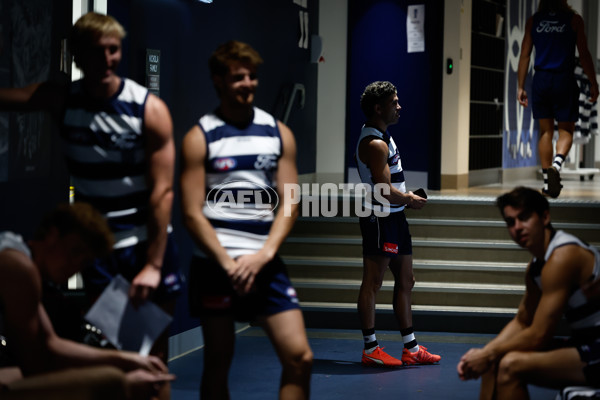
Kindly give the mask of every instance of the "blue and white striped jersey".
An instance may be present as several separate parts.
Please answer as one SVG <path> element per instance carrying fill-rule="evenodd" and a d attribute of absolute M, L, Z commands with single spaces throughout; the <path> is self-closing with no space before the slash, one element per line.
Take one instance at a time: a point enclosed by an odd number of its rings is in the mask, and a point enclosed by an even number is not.
<path fill-rule="evenodd" d="M 241 128 L 228 124 L 215 113 L 210 113 L 200 118 L 199 124 L 205 136 L 207 145 L 206 168 L 206 197 L 203 211 L 215 229 L 221 245 L 227 249 L 229 255 L 234 258 L 241 255 L 255 253 L 262 248 L 268 236 L 274 216 L 273 212 L 278 202 L 275 185 L 274 177 L 279 159 L 282 153 L 282 141 L 276 119 L 265 111 L 255 107 L 253 120 L 248 126 Z"/>
<path fill-rule="evenodd" d="M 589 301 L 583 293 L 580 287 L 573 289 L 570 295 L 565 312 L 565 316 L 570 326 L 574 338 L 583 337 L 587 339 L 591 334 L 600 339 L 600 306 Z M 594 254 L 595 262 L 591 279 L 594 280 L 600 279 L 600 254 L 598 250 L 582 241 L 573 235 L 560 230 L 558 230 L 551 240 L 547 249 L 543 260 L 533 259 L 530 273 L 539 288 L 543 291 L 541 280 L 541 274 L 543 266 L 550 257 L 554 250 L 561 246 L 573 244 L 584 248 Z"/>
<path fill-rule="evenodd" d="M 93 99 L 84 93 L 81 81 L 74 82 L 71 87 L 63 120 L 62 135 L 65 155 L 75 191 L 76 200 L 89 202 L 105 215 L 115 236 L 115 248 L 127 247 L 147 239 L 146 225 L 148 218 L 149 189 L 146 182 L 147 161 L 146 156 L 146 139 L 143 134 L 144 113 L 148 92 L 146 88 L 127 78 L 122 78 L 121 87 L 114 96 L 106 100 Z"/>
<path fill-rule="evenodd" d="M 356 159 L 358 171 L 362 182 L 368 185 L 373 189 L 374 184 L 370 170 L 367 165 L 360 160 L 359 153 L 359 147 L 362 140 L 368 137 L 376 137 L 386 142 L 388 146 L 388 156 L 387 163 L 390 169 L 392 186 L 406 194 L 406 188 L 404 174 L 399 153 L 394 141 L 392 137 L 387 132 L 382 134 L 378 129 L 364 125 L 361 131 L 356 150 Z M 386 212 L 395 212 L 404 211 L 405 205 L 390 204 L 390 207 L 382 206 L 371 196 L 367 195 L 363 203 L 366 209 L 373 209 L 374 205 L 380 206 L 381 211 Z"/>

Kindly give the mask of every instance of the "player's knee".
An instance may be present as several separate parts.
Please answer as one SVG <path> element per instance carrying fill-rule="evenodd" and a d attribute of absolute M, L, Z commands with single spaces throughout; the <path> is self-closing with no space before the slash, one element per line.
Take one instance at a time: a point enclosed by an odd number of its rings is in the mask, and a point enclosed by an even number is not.
<path fill-rule="evenodd" d="M 500 362 L 498 367 L 497 380 L 500 385 L 515 381 L 520 379 L 519 377 L 522 370 L 523 363 L 525 354 L 521 352 L 509 352 L 502 358 Z"/>
<path fill-rule="evenodd" d="M 412 291 L 415 285 L 416 280 L 415 279 L 414 275 L 409 276 L 411 277 L 407 277 L 399 279 L 397 283 L 397 288 L 402 292 Z"/>
<path fill-rule="evenodd" d="M 373 278 L 375 277 L 363 280 L 362 284 L 362 288 L 374 293 L 378 292 L 381 288 L 383 283 L 383 279 Z"/>
<path fill-rule="evenodd" d="M 299 374 L 303 374 L 311 372 L 313 361 L 313 353 L 311 349 L 307 347 L 293 354 L 287 361 L 287 367 L 290 368 Z"/>
<path fill-rule="evenodd" d="M 313 359 L 314 358 L 313 353 L 311 349 L 307 347 L 301 354 L 298 358 L 297 364 L 299 369 L 300 369 L 305 372 L 309 371 L 312 369 Z"/>

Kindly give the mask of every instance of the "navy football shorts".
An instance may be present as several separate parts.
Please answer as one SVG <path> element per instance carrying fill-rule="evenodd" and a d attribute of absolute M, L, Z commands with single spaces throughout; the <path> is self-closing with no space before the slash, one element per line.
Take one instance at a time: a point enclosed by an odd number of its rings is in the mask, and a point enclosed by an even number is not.
<path fill-rule="evenodd" d="M 238 295 L 235 291 L 227 274 L 216 260 L 194 256 L 191 261 L 189 276 L 189 303 L 191 316 L 200 317 L 207 315 L 232 315 L 235 320 L 242 322 L 254 321 L 258 316 L 267 316 L 288 310 L 300 308 L 296 292 L 289 279 L 283 262 L 277 255 L 272 261 L 265 265 L 256 277 L 253 289 L 247 295 Z"/>
<path fill-rule="evenodd" d="M 147 243 L 145 241 L 132 246 L 114 250 L 108 258 L 95 260 L 93 265 L 83 270 L 82 274 L 86 295 L 91 299 L 97 298 L 116 275 L 120 274 L 130 283 L 144 266 L 147 258 Z M 178 250 L 172 234 L 169 234 L 161 271 L 161 282 L 158 288 L 152 295 L 151 300 L 159 304 L 163 304 L 176 298 L 183 291 L 184 278 L 180 271 Z"/>
<path fill-rule="evenodd" d="M 589 385 L 596 386 L 600 385 L 600 338 L 585 344 L 578 344 L 576 347 L 580 355 L 581 360 L 587 364 L 583 370 L 586 380 Z"/>
<path fill-rule="evenodd" d="M 408 224 L 404 212 L 394 212 L 385 217 L 378 217 L 374 215 L 359 218 L 360 227 L 362 235 L 363 255 L 382 255 L 393 258 L 399 255 L 412 255 L 412 242 Z"/>
<path fill-rule="evenodd" d="M 576 122 L 579 117 L 579 88 L 572 72 L 555 72 L 540 70 L 536 70 L 533 78 L 531 99 L 533 115 L 533 119 L 546 119 L 550 118 L 560 122 Z"/>

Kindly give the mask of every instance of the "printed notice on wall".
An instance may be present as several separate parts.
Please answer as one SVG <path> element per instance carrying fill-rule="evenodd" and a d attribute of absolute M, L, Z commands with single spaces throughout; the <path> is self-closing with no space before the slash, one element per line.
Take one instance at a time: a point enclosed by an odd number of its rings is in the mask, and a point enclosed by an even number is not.
<path fill-rule="evenodd" d="M 421 52 L 425 52 L 425 36 L 424 32 L 425 10 L 425 5 L 412 5 L 408 6 L 407 19 L 407 53 Z"/>
<path fill-rule="evenodd" d="M 160 96 L 160 50 L 147 49 L 146 54 L 146 85 L 150 92 L 156 95 L 156 96 Z"/>

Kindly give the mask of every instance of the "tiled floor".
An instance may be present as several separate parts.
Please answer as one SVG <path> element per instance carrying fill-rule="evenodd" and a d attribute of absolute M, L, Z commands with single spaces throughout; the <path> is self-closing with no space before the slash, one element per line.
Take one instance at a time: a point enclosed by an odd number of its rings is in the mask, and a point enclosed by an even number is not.
<path fill-rule="evenodd" d="M 326 400 L 379 399 L 426 400 L 457 400 L 474 399 L 478 397 L 479 381 L 459 381 L 455 368 L 461 355 L 472 347 L 478 347 L 486 343 L 492 336 L 488 335 L 433 333 L 416 333 L 419 342 L 427 346 L 429 350 L 442 356 L 441 362 L 437 365 L 403 367 L 396 369 L 387 369 L 364 367 L 360 364 L 362 337 L 360 332 L 343 330 L 321 330 L 309 329 L 308 334 L 311 347 L 314 353 L 314 362 L 311 381 L 311 398 Z M 231 399 L 257 400 L 276 399 L 280 369 L 277 358 L 268 340 L 259 328 L 250 328 L 237 335 L 236 351 L 230 375 L 230 389 Z M 202 371 L 203 351 L 199 350 L 171 361 L 169 365 L 171 371 L 178 376 L 172 387 L 172 400 L 195 400 L 199 398 L 199 384 Z M 392 332 L 378 332 L 378 341 L 390 354 L 400 356 L 403 347 L 400 335 Z M 531 400 L 552 400 L 558 391 L 534 387 L 530 388 Z"/>

